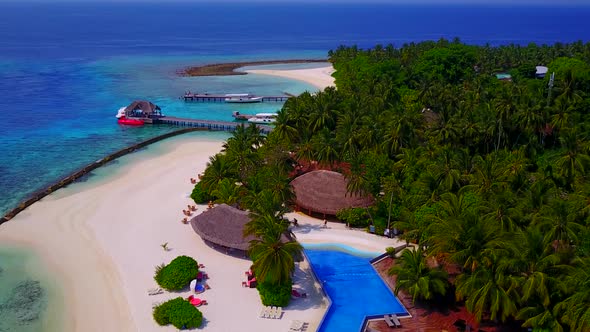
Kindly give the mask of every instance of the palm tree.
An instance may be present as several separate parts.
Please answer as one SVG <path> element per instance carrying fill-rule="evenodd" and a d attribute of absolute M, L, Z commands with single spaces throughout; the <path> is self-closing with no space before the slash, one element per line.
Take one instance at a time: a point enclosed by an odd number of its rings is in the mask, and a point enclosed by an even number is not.
<path fill-rule="evenodd" d="M 261 239 L 252 240 L 250 243 L 249 253 L 254 263 L 253 268 L 259 281 L 283 285 L 290 282 L 292 274 L 294 270 L 294 264 L 295 258 L 301 254 L 302 248 L 300 244 L 295 241 L 283 242 L 280 236 L 263 235 Z"/>
<path fill-rule="evenodd" d="M 219 204 L 224 203 L 228 205 L 239 205 L 240 199 L 244 196 L 245 192 L 245 188 L 237 184 L 230 179 L 226 178 L 219 182 L 217 186 L 211 193 L 212 196 L 216 198 L 215 202 Z"/>
<path fill-rule="evenodd" d="M 448 287 L 447 274 L 443 270 L 437 269 L 432 269 L 428 267 L 426 260 L 421 249 L 415 250 L 405 249 L 399 259 L 399 265 L 395 265 L 389 271 L 389 275 L 397 275 L 395 291 L 396 296 L 402 288 L 412 295 L 413 303 L 418 299 L 431 300 L 436 294 L 445 295 Z"/>
<path fill-rule="evenodd" d="M 259 161 L 258 155 L 255 153 L 257 148 L 261 143 L 260 138 L 258 137 L 256 129 L 251 129 L 252 125 L 247 128 L 242 125 L 237 126 L 232 135 L 223 146 L 228 160 L 238 172 L 239 181 L 246 184 L 248 175 L 252 173 L 256 167 Z"/>
<path fill-rule="evenodd" d="M 289 144 L 293 143 L 296 139 L 298 133 L 296 128 L 292 124 L 290 120 L 286 109 L 284 108 L 279 111 L 278 110 L 274 128 L 270 135 L 277 136 L 280 140 L 288 143 Z"/>
<path fill-rule="evenodd" d="M 548 205 L 543 207 L 541 211 L 535 220 L 535 222 L 545 234 L 545 241 L 550 244 L 557 243 L 556 250 L 561 249 L 565 249 L 578 242 L 578 238 L 577 234 L 582 231 L 584 227 L 578 223 L 578 219 L 579 215 L 575 209 L 575 206 L 571 203 L 562 199 L 555 199 Z"/>
<path fill-rule="evenodd" d="M 558 305 L 558 309 L 565 311 L 562 318 L 570 327 L 571 331 L 576 332 L 590 331 L 590 258 L 586 257 L 575 260 L 577 265 L 575 271 L 568 279 L 569 287 L 574 290 L 563 302 Z"/>
<path fill-rule="evenodd" d="M 218 184 L 225 178 L 236 179 L 233 173 L 234 169 L 230 165 L 226 156 L 222 154 L 216 154 L 210 158 L 202 177 L 200 178 L 200 182 L 204 189 L 205 189 L 210 193 L 217 188 Z"/>
<path fill-rule="evenodd" d="M 552 331 L 564 331 L 561 321 L 561 314 L 559 308 L 555 305 L 564 286 L 559 279 L 563 276 L 568 275 L 570 268 L 566 265 L 559 265 L 561 261 L 560 255 L 554 253 L 544 240 L 543 233 L 537 228 L 531 227 L 520 237 L 522 245 L 520 252 L 514 259 L 509 260 L 508 264 L 516 268 L 516 274 L 519 284 L 522 306 L 515 318 L 524 320 L 523 326 L 528 327 L 548 329 Z"/>
<path fill-rule="evenodd" d="M 250 221 L 245 225 L 244 234 L 246 236 L 252 235 L 261 238 L 265 237 L 276 238 L 280 238 L 284 234 L 288 233 L 288 222 L 282 218 L 275 216 L 279 213 L 274 212 L 270 214 L 262 214 L 258 212 L 251 212 L 249 216 L 250 216 Z"/>
<path fill-rule="evenodd" d="M 485 260 L 489 262 L 484 266 L 480 266 L 471 273 L 467 273 L 459 275 L 456 280 L 456 296 L 458 300 L 462 300 L 466 298 L 465 304 L 467 309 L 474 314 L 477 321 L 481 321 L 485 313 L 489 313 L 491 320 L 499 319 L 504 321 L 517 313 L 517 303 L 518 295 L 516 291 L 518 285 L 516 279 L 509 274 L 498 262 L 498 258 L 489 255 Z"/>
<path fill-rule="evenodd" d="M 564 133 L 559 139 L 561 143 L 566 149 L 556 161 L 556 167 L 561 171 L 561 175 L 565 177 L 568 184 L 572 184 L 576 175 L 585 175 L 587 167 L 590 166 L 590 156 L 586 153 L 587 149 L 587 144 L 580 138 L 575 130 L 571 130 Z"/>
<path fill-rule="evenodd" d="M 280 221 L 288 210 L 281 195 L 267 189 L 265 189 L 257 193 L 252 193 L 244 197 L 244 204 L 250 211 L 251 218 L 253 217 L 272 216 Z"/>

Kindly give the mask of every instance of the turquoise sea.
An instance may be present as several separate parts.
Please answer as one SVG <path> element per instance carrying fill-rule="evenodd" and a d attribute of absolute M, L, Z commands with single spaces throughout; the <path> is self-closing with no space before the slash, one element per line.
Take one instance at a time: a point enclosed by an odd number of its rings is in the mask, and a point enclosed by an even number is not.
<path fill-rule="evenodd" d="M 5 213 L 30 194 L 89 163 L 126 146 L 173 129 L 165 126 L 151 126 L 132 128 L 117 126 L 114 116 L 117 109 L 137 99 L 148 99 L 161 106 L 166 115 L 207 119 L 231 120 L 232 110 L 248 113 L 274 111 L 282 106 L 278 103 L 236 106 L 219 103 L 186 103 L 178 98 L 187 90 L 214 93 L 295 94 L 315 89 L 307 84 L 279 78 L 255 75 L 190 78 L 177 76 L 176 71 L 186 66 L 224 62 L 304 58 L 324 59 L 329 51 L 343 44 L 370 47 L 379 43 L 400 45 L 408 42 L 459 37 L 466 43 L 491 45 L 590 41 L 590 29 L 584 28 L 590 15 L 590 7 L 556 6 L 446 6 L 353 4 L 189 3 L 100 3 L 8 2 L 0 0 L 0 190 L 0 215 Z M 44 331 L 57 306 L 46 306 L 50 297 L 59 304 L 59 291 L 52 286 L 51 273 L 44 270 L 34 254 L 20 248 L 8 248 L 0 242 L 0 331 Z M 205 133 L 199 139 L 221 139 L 216 133 Z M 65 190 L 80 190 L 91 182 Z M 21 304 L 31 310 L 22 313 L 19 308 Z"/>

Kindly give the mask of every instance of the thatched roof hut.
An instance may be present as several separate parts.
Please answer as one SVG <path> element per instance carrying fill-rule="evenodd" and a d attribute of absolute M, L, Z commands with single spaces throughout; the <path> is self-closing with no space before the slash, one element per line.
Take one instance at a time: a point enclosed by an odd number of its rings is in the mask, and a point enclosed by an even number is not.
<path fill-rule="evenodd" d="M 248 248 L 249 242 L 255 238 L 251 236 L 244 238 L 243 233 L 245 226 L 250 220 L 248 212 L 240 210 L 225 204 L 222 204 L 207 210 L 191 219 L 190 223 L 195 232 L 204 240 L 226 247 L 246 251 Z"/>
<path fill-rule="evenodd" d="M 347 179 L 340 173 L 324 170 L 319 170 L 307 173 L 296 178 L 290 183 L 293 188 L 296 196 L 296 203 L 298 207 L 309 210 L 311 212 L 316 212 L 328 215 L 335 215 L 340 209 L 355 207 L 366 207 L 373 204 L 373 199 L 370 197 L 362 197 L 355 194 L 351 194 L 347 192 Z"/>
<path fill-rule="evenodd" d="M 125 112 L 126 116 L 131 117 L 150 117 L 154 115 L 161 116 L 161 108 L 158 106 L 148 101 L 135 101 L 125 108 Z"/>

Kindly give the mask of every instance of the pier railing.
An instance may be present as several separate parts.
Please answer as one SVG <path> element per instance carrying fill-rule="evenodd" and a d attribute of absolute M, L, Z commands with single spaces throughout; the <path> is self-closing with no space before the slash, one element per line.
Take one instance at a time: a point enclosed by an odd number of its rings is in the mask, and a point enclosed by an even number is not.
<path fill-rule="evenodd" d="M 219 131 L 235 131 L 238 126 L 243 125 L 249 125 L 243 123 L 237 122 L 225 121 L 203 120 L 183 118 L 171 117 L 166 116 L 156 119 L 154 119 L 153 123 L 158 124 L 165 124 L 177 126 L 196 128 L 204 130 Z M 269 126 L 256 124 L 263 134 L 268 134 L 273 128 Z"/>
<path fill-rule="evenodd" d="M 187 101 L 191 101 L 212 102 L 224 102 L 229 97 L 224 94 L 202 94 L 188 93 L 180 97 Z M 261 102 L 283 102 L 291 98 L 291 96 L 283 95 L 281 96 L 261 96 Z"/>

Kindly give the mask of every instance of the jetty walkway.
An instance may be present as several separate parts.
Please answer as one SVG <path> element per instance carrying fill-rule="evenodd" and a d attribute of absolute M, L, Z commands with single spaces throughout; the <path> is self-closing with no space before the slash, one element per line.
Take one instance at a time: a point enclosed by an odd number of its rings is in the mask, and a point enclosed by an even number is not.
<path fill-rule="evenodd" d="M 206 120 L 193 119 L 165 116 L 160 118 L 152 120 L 154 124 L 164 124 L 183 127 L 197 128 L 205 130 L 220 131 L 235 131 L 239 125 L 247 125 L 250 123 L 228 121 Z M 269 126 L 257 124 L 256 126 L 260 129 L 262 133 L 267 134 L 271 132 L 273 128 Z"/>
<path fill-rule="evenodd" d="M 203 94 L 187 93 L 180 97 L 187 101 L 191 101 L 212 102 L 224 102 L 228 98 L 228 94 Z M 284 94 L 283 96 L 261 96 L 261 102 L 283 102 L 292 97 Z"/>

